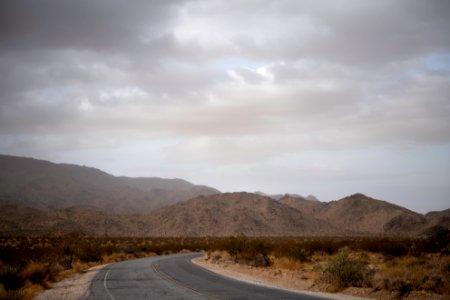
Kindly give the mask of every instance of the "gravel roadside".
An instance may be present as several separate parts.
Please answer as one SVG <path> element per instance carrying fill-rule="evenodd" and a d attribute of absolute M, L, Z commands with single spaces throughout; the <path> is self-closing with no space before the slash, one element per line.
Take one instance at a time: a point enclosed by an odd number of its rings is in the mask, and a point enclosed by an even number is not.
<path fill-rule="evenodd" d="M 90 268 L 80 273 L 75 274 L 59 282 L 54 284 L 51 289 L 49 289 L 37 295 L 34 299 L 37 300 L 52 300 L 56 299 L 61 300 L 73 300 L 86 299 L 89 295 L 89 288 L 92 280 L 99 270 L 106 266 L 106 265 L 101 265 Z"/>
<path fill-rule="evenodd" d="M 236 265 L 230 265 L 214 263 L 210 262 L 203 257 L 200 257 L 192 260 L 193 263 L 210 271 L 224 276 L 251 283 L 276 288 L 295 291 L 306 294 L 322 296 L 330 299 L 343 300 L 368 300 L 368 297 L 360 297 L 352 295 L 336 294 L 326 293 L 315 290 L 311 291 L 312 281 L 308 280 L 302 280 L 300 281 L 289 276 L 273 276 L 267 272 L 264 272 L 255 268 L 246 267 L 235 264 Z"/>

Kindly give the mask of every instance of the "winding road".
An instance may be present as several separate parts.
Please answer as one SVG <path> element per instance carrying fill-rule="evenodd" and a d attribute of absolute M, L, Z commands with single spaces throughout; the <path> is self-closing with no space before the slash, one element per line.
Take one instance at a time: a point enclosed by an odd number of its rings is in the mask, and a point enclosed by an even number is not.
<path fill-rule="evenodd" d="M 203 255 L 199 253 L 182 254 L 153 257 L 115 263 L 104 268 L 95 276 L 91 284 L 89 299 L 121 300 L 158 299 L 302 299 L 311 300 L 328 299 L 322 297 L 309 295 L 247 283 L 218 275 L 193 264 L 190 260 Z"/>

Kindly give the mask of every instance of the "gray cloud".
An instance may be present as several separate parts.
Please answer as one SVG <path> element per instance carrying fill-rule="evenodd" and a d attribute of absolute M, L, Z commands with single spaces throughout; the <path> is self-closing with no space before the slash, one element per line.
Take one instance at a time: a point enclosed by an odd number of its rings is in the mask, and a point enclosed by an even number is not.
<path fill-rule="evenodd" d="M 308 193 L 313 191 L 296 190 L 295 183 L 303 180 L 314 187 L 329 184 L 335 193 L 344 193 L 334 181 L 353 183 L 357 192 L 360 182 L 348 174 L 367 179 L 363 188 L 372 191 L 371 184 L 393 192 L 385 197 L 402 197 L 398 189 L 390 188 L 383 178 L 401 178 L 401 166 L 383 171 L 373 164 L 374 172 L 349 167 L 356 159 L 339 162 L 344 153 L 356 153 L 359 158 L 376 149 L 391 149 L 392 154 L 379 155 L 395 166 L 401 154 L 394 149 L 438 149 L 434 159 L 445 163 L 450 150 L 450 38 L 449 34 L 450 6 L 449 1 L 378 1 L 374 2 L 334 1 L 164 1 L 39 1 L 7 0 L 0 3 L 0 152 L 82 163 L 99 161 L 104 169 L 131 175 L 154 175 L 177 176 L 229 189 L 233 186 L 241 188 L 240 181 L 256 188 L 259 183 L 276 193 L 288 188 L 290 192 Z M 435 187 L 437 199 L 450 194 L 445 184 L 434 184 L 449 174 L 439 170 L 434 178 L 423 176 L 422 191 Z M 425 167 L 416 163 L 414 172 L 424 169 L 433 173 L 436 164 Z M 417 161 L 433 160 L 415 152 Z M 316 159 L 315 151 L 329 153 Z M 128 157 L 121 165 L 117 156 Z M 258 173 L 274 172 L 269 177 Z M 274 183 L 280 177 L 284 183 Z"/>
<path fill-rule="evenodd" d="M 2 48 L 7 51 L 25 51 L 33 49 L 89 49 L 107 53 L 128 50 L 138 47 L 140 43 L 139 39 L 148 39 L 159 35 L 170 22 L 171 8 L 176 2 L 167 3 L 166 1 L 130 1 L 126 3 L 119 1 L 65 1 L 46 0 L 38 2 L 18 1 L 1 1 L 1 38 L 4 42 Z"/>

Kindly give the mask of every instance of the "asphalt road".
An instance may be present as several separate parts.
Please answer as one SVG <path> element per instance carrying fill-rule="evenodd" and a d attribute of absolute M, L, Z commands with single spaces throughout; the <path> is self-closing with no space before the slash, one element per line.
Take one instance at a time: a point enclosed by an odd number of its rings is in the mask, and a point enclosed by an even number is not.
<path fill-rule="evenodd" d="M 182 254 L 139 259 L 112 264 L 102 269 L 94 278 L 91 284 L 89 299 L 125 300 L 154 299 L 299 299 L 312 300 L 327 299 L 322 297 L 301 294 L 284 290 L 255 285 L 218 275 L 193 264 L 190 259 L 203 255 L 198 253 Z"/>

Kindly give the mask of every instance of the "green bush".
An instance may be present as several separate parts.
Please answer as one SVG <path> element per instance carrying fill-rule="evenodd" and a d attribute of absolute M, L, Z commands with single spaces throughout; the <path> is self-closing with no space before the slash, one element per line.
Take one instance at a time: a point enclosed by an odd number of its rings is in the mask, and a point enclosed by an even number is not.
<path fill-rule="evenodd" d="M 322 280 L 327 283 L 329 283 L 338 290 L 341 289 L 352 286 L 357 287 L 371 287 L 371 279 L 373 274 L 364 261 L 357 259 L 351 259 L 347 251 L 345 250 L 339 252 L 334 258 L 330 260 L 327 266 L 322 273 Z"/>

